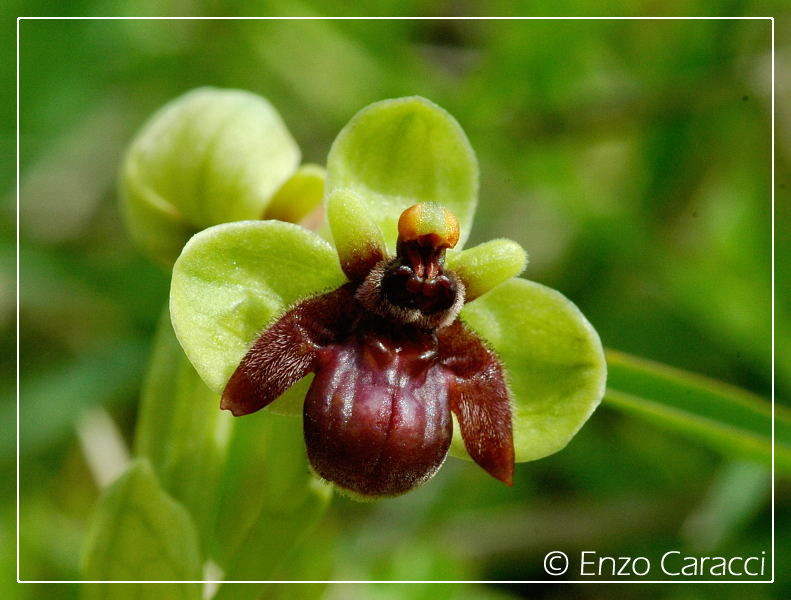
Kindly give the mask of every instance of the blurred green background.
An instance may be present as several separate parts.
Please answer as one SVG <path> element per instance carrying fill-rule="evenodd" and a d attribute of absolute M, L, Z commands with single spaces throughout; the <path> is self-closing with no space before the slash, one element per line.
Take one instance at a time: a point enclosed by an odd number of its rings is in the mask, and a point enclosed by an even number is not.
<path fill-rule="evenodd" d="M 20 24 L 20 162 L 21 578 L 78 580 L 80 547 L 99 491 L 84 458 L 85 429 L 108 415 L 129 445 L 134 429 L 140 381 L 169 280 L 132 247 L 119 216 L 114 182 L 123 149 L 143 120 L 164 102 L 196 86 L 240 87 L 266 96 L 279 111 L 303 150 L 303 162 L 323 163 L 333 137 L 357 110 L 378 99 L 419 93 L 444 107 L 460 121 L 477 153 L 481 172 L 480 204 L 470 245 L 496 237 L 512 237 L 531 253 L 526 277 L 559 289 L 577 304 L 598 330 L 604 345 L 707 375 L 771 397 L 771 23 L 767 21 L 218 21 L 25 21 Z M 364 505 L 337 497 L 305 553 L 307 562 L 323 562 L 332 579 L 546 579 L 541 561 L 548 550 L 657 558 L 670 549 L 730 556 L 770 552 L 769 479 L 760 471 L 603 405 L 565 450 L 547 459 L 518 466 L 513 489 L 498 485 L 481 470 L 451 458 L 432 482 L 406 497 Z M 701 586 L 541 587 L 512 584 L 477 588 L 368 586 L 291 589 L 290 594 L 331 598 L 499 597 L 582 598 L 706 598 L 712 590 Z M 777 399 L 784 403 L 791 387 L 788 238 L 791 222 L 787 192 L 791 138 L 787 85 L 778 87 L 777 156 Z M 5 356 L 14 355 L 13 265 L 14 259 L 13 177 L 4 171 L 0 305 Z M 0 467 L 10 483 L 14 471 L 14 366 L 3 361 Z M 0 560 L 9 576 L 15 567 L 15 505 L 9 482 L 0 508 Z M 16 586 L 2 582 L 0 597 L 77 598 L 77 586 Z M 777 480 L 777 542 L 788 541 L 791 485 Z M 754 599 L 791 596 L 791 576 L 779 561 L 775 588 L 749 586 Z M 383 2 L 381 13 L 425 14 L 436 10 L 429 1 Z M 286 3 L 264 8 L 291 14 L 317 14 L 318 5 Z M 742 585 L 716 589 L 721 598 L 744 598 Z M 756 13 L 750 2 L 730 2 L 729 14 Z M 215 14 L 233 14 L 234 5 L 214 1 L 209 7 Z M 791 53 L 788 36 L 778 32 L 778 56 Z M 491 13 L 519 10 L 513 3 L 498 2 Z M 330 14 L 348 9 L 337 1 L 320 9 Z M 3 140 L 14 140 L 13 123 L 4 123 Z"/>

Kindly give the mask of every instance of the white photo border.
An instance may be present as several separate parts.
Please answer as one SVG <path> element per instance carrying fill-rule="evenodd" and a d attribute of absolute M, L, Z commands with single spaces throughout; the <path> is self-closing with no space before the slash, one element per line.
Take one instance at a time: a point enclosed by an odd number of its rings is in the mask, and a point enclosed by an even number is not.
<path fill-rule="evenodd" d="M 254 17 L 32 17 L 21 16 L 17 18 L 16 37 L 16 190 L 17 206 L 16 239 L 17 250 L 16 265 L 16 359 L 16 529 L 16 577 L 19 584 L 101 584 L 176 583 L 209 585 L 214 584 L 260 583 L 279 584 L 323 583 L 330 584 L 386 583 L 397 584 L 424 583 L 451 584 L 513 584 L 536 583 L 570 584 L 655 583 L 667 584 L 734 583 L 751 584 L 774 583 L 775 563 L 775 332 L 775 18 L 770 16 L 714 17 L 689 16 L 683 17 L 479 17 L 456 16 L 452 17 Z M 20 261 L 19 257 L 20 231 L 20 102 L 20 53 L 19 49 L 20 25 L 23 20 L 767 20 L 771 22 L 771 248 L 771 444 L 771 579 L 753 580 L 644 580 L 638 579 L 616 580 L 423 580 L 170 580 L 111 580 L 22 580 L 20 576 L 20 371 L 19 363 L 20 337 Z"/>

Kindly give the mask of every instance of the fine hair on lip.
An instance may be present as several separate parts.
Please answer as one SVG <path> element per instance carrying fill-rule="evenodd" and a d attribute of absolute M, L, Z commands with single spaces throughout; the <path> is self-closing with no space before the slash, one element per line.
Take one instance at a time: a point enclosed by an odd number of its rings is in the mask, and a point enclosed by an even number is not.
<path fill-rule="evenodd" d="M 456 285 L 456 294 L 452 305 L 444 310 L 429 314 L 425 314 L 417 308 L 407 308 L 396 305 L 389 301 L 382 292 L 382 281 L 389 268 L 400 259 L 396 258 L 378 262 L 357 289 L 355 297 L 365 308 L 374 313 L 401 324 L 410 324 L 425 329 L 437 329 L 447 326 L 455 320 L 464 304 L 465 294 L 465 289 L 461 280 L 451 271 L 445 270 L 444 274 Z"/>

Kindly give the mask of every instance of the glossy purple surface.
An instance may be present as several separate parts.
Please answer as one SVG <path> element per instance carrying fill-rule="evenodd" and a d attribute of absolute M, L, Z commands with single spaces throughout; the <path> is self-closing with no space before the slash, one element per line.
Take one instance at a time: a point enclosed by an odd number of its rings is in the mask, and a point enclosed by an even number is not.
<path fill-rule="evenodd" d="M 445 459 L 452 435 L 452 425 L 448 397 L 448 387 L 453 376 L 438 363 L 436 336 L 432 333 L 410 328 L 396 328 L 379 319 L 372 319 L 344 342 L 328 346 L 321 351 L 315 377 L 304 405 L 304 431 L 309 460 L 318 474 L 344 488 L 365 496 L 389 496 L 403 493 L 422 483 L 433 475 Z"/>

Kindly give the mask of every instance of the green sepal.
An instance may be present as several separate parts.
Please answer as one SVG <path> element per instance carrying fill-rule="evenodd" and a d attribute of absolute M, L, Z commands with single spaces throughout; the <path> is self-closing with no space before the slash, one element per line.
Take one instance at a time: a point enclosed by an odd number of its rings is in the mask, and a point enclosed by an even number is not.
<path fill-rule="evenodd" d="M 458 248 L 462 247 L 469 234 L 477 201 L 478 183 L 478 165 L 473 149 L 458 122 L 442 108 L 424 98 L 415 96 L 382 101 L 372 104 L 358 112 L 336 138 L 328 156 L 327 194 L 346 188 L 355 192 L 365 203 L 366 213 L 380 228 L 389 249 L 394 253 L 399 215 L 409 206 L 419 203 L 436 203 L 447 207 L 460 222 L 460 237 Z"/>
<path fill-rule="evenodd" d="M 495 239 L 465 250 L 461 252 L 448 252 L 446 261 L 447 267 L 460 277 L 465 286 L 466 292 L 466 301 L 469 302 L 481 296 L 498 285 L 522 273 L 527 265 L 528 259 L 527 254 L 523 248 L 515 242 L 505 239 Z"/>
<path fill-rule="evenodd" d="M 197 234 L 188 242 L 173 268 L 170 301 L 171 322 L 179 342 L 201 378 L 215 393 L 221 393 L 232 374 L 261 331 L 290 306 L 304 298 L 336 289 L 346 281 L 333 248 L 317 235 L 297 225 L 275 221 L 244 221 L 215 226 Z M 300 407 L 306 391 L 304 379 L 286 394 Z M 272 405 L 274 410 L 290 408 L 290 413 L 296 406 L 284 407 L 283 397 Z"/>
<path fill-rule="evenodd" d="M 461 313 L 462 321 L 480 336 L 498 355 L 504 366 L 511 395 L 515 457 L 517 462 L 535 460 L 561 450 L 583 425 L 599 404 L 604 393 L 606 380 L 606 366 L 602 346 L 597 333 L 575 305 L 558 292 L 539 284 L 522 279 L 511 279 L 465 306 Z M 454 433 L 451 451 L 454 456 L 468 457 L 457 429 Z"/>

